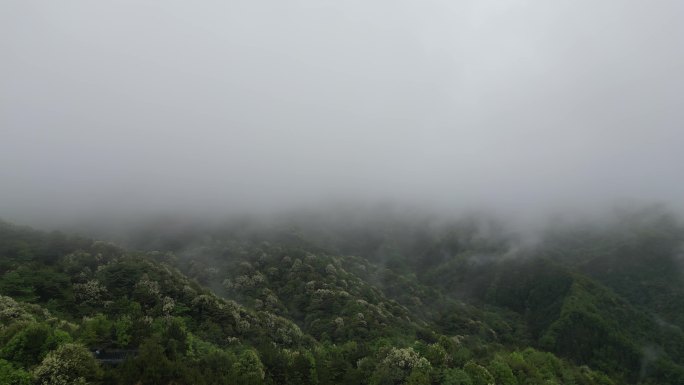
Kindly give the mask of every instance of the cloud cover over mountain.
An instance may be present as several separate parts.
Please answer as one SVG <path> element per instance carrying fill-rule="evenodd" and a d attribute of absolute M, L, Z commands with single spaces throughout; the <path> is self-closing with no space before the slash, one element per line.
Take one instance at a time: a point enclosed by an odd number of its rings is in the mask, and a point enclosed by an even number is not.
<path fill-rule="evenodd" d="M 9 219 L 54 218 L 97 210 L 196 210 L 273 209 L 334 200 L 391 200 L 453 208 L 485 206 L 520 212 L 539 212 L 562 205 L 599 205 L 625 200 L 676 202 L 684 194 L 681 91 L 684 87 L 683 3 L 676 1 L 463 1 L 297 1 L 162 2 L 2 2 L 0 9 L 0 155 L 0 213 Z"/>

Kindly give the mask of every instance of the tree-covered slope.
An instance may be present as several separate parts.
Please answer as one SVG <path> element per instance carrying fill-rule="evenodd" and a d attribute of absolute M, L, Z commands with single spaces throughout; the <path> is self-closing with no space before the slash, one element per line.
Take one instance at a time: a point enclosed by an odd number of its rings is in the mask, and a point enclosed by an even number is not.
<path fill-rule="evenodd" d="M 589 264 L 598 254 L 580 256 L 571 242 L 562 256 L 554 251 L 564 247 L 558 232 L 532 248 L 517 247 L 516 238 L 490 219 L 437 223 L 386 218 L 375 222 L 356 222 L 349 226 L 322 222 L 264 226 L 243 222 L 168 228 L 137 228 L 133 252 L 106 243 L 55 233 L 44 233 L 5 223 L 0 224 L 0 379 L 8 383 L 53 383 L 64 376 L 74 383 L 142 384 L 405 384 L 679 384 L 682 379 L 682 332 L 669 322 L 678 314 L 674 308 L 661 319 L 648 312 L 657 301 L 638 302 Z M 124 363 L 110 367 L 94 359 L 90 349 L 133 351 Z"/>

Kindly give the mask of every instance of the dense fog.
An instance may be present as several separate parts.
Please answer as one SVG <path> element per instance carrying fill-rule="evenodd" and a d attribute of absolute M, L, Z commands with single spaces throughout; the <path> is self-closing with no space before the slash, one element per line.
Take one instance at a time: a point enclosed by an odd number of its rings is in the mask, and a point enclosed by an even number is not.
<path fill-rule="evenodd" d="M 611 0 L 601 1 L 208 1 L 200 3 L 178 2 L 7 1 L 0 3 L 0 218 L 35 225 L 144 213 L 181 212 L 197 215 L 242 212 L 265 212 L 324 206 L 333 203 L 410 205 L 439 211 L 492 209 L 502 213 L 528 217 L 566 208 L 590 210 L 612 206 L 663 202 L 678 209 L 684 190 L 682 108 L 684 53 L 684 2 Z"/>

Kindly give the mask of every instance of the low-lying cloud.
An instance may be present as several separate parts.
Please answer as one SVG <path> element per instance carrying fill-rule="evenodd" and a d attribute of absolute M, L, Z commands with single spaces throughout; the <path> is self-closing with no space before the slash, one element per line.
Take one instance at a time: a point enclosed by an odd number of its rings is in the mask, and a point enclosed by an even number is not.
<path fill-rule="evenodd" d="M 7 1 L 0 8 L 0 217 L 31 222 L 104 213 L 186 210 L 197 212 L 269 210 L 339 201 L 391 201 L 453 209 L 490 207 L 515 213 L 543 212 L 555 207 L 599 207 L 617 202 L 665 202 L 677 207 L 684 193 L 681 91 L 684 87 L 683 2 L 666 0 L 650 2 L 628 0 L 586 1 L 298 1 L 157 2 Z"/>

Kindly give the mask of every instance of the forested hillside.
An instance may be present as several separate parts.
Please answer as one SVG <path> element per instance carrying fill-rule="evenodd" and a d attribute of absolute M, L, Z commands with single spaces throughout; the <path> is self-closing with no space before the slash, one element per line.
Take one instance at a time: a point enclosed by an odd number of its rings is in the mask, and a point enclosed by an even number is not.
<path fill-rule="evenodd" d="M 617 214 L 614 219 L 549 226 L 536 242 L 527 242 L 498 220 L 474 216 L 451 221 L 373 213 L 363 218 L 304 216 L 266 223 L 244 220 L 210 224 L 154 222 L 138 226 L 120 238 L 121 245 L 56 232 L 46 233 L 8 223 L 0 223 L 0 384 L 451 384 L 474 385 L 497 384 L 684 384 L 684 284 L 682 279 L 684 230 L 677 218 L 660 208 Z M 124 357 L 111 363 L 101 358 L 110 351 Z"/>

